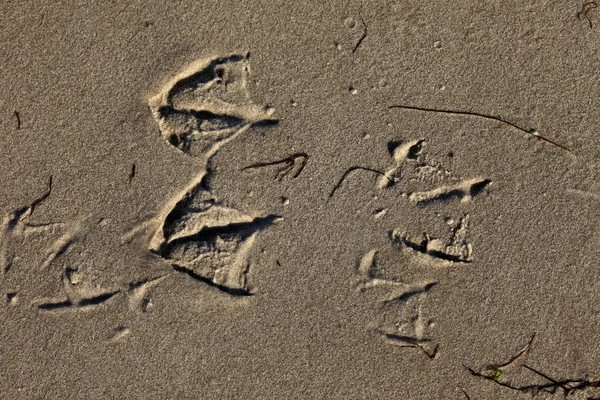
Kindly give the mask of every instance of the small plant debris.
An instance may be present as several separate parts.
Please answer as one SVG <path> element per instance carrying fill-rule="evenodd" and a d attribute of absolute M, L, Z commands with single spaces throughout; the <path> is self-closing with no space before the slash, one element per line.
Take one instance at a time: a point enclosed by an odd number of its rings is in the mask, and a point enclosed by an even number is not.
<path fill-rule="evenodd" d="M 21 128 L 21 121 L 19 112 L 15 110 L 14 113 L 15 118 L 16 116 L 17 124 L 17 128 L 15 129 L 20 130 Z"/>
<path fill-rule="evenodd" d="M 547 381 L 543 383 L 539 384 L 514 385 L 504 380 L 505 372 L 501 369 L 511 364 L 528 352 L 536 336 L 535 332 L 527 345 L 514 356 L 504 363 L 495 365 L 489 365 L 485 370 L 491 370 L 490 374 L 477 371 L 469 367 L 464 366 L 469 372 L 473 376 L 487 380 L 506 388 L 517 391 L 528 392 L 533 396 L 541 392 L 553 394 L 558 390 L 563 390 L 564 399 L 578 391 L 600 388 L 600 380 L 591 380 L 586 377 L 578 379 L 556 379 L 534 368 L 524 364 L 521 367 L 530 371 Z M 593 400 L 593 397 L 587 397 L 588 399 Z"/>
<path fill-rule="evenodd" d="M 400 109 L 427 112 L 431 112 L 452 115 L 459 115 L 482 118 L 484 119 L 493 120 L 512 127 L 518 130 L 528 134 L 540 140 L 562 149 L 570 153 L 574 153 L 570 149 L 552 140 L 540 135 L 535 129 L 526 129 L 516 124 L 503 119 L 498 116 L 489 115 L 470 111 L 462 111 L 446 109 L 439 109 L 420 107 L 401 105 L 392 105 L 387 107 L 390 109 Z"/>
<path fill-rule="evenodd" d="M 296 160 L 300 159 L 299 167 L 295 173 L 293 174 L 292 179 L 297 178 L 303 170 L 308 162 L 309 156 L 305 153 L 295 153 L 281 160 L 270 162 L 260 163 L 247 166 L 242 168 L 241 171 L 247 171 L 245 170 L 260 168 L 270 166 L 278 165 L 283 164 L 277 171 L 275 178 L 280 181 L 294 169 L 296 165 Z"/>
<path fill-rule="evenodd" d="M 393 182 L 392 178 L 388 177 L 384 172 L 377 170 L 365 167 L 357 166 L 353 166 L 348 169 L 342 176 L 332 190 L 329 195 L 330 199 L 340 187 L 349 174 L 355 171 L 360 170 L 374 173 L 383 176 L 392 182 Z"/>
<path fill-rule="evenodd" d="M 494 365 L 490 365 L 487 367 L 489 370 L 498 371 L 502 368 L 506 367 L 514 362 L 526 353 L 527 353 L 536 337 L 536 333 L 534 333 L 528 343 L 514 356 L 510 358 L 507 362 L 500 364 Z"/>
<path fill-rule="evenodd" d="M 581 21 L 583 16 L 584 18 L 585 16 L 589 24 L 591 30 L 593 26 L 593 25 L 592 21 L 589 15 L 589 14 L 593 8 L 594 9 L 598 7 L 597 2 L 595 1 L 589 1 L 591 2 L 587 2 L 582 5 L 582 9 L 577 14 L 577 18 Z"/>
<path fill-rule="evenodd" d="M 407 344 L 398 346 L 399 347 L 408 347 L 417 348 L 431 360 L 435 359 L 436 356 L 440 345 L 436 345 L 434 349 L 430 352 L 425 349 L 421 344 L 414 342 L 406 341 Z"/>
<path fill-rule="evenodd" d="M 53 180 L 53 176 L 51 174 L 48 182 L 48 187 L 47 191 L 43 195 L 32 202 L 29 207 L 26 208 L 19 218 L 21 221 L 31 216 L 37 207 L 41 204 L 50 196 L 52 189 Z"/>
<path fill-rule="evenodd" d="M 367 26 L 363 18 L 361 18 L 361 20 L 363 27 L 363 31 L 354 48 L 352 52 L 352 54 L 355 54 L 359 47 L 367 36 Z"/>
<path fill-rule="evenodd" d="M 128 179 L 128 183 L 131 184 L 134 179 L 136 175 L 136 165 L 134 162 L 132 165 L 130 174 Z"/>

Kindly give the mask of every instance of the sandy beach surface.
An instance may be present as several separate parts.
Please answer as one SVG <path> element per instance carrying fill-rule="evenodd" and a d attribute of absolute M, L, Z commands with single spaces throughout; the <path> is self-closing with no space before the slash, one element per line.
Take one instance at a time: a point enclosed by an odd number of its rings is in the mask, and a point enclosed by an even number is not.
<path fill-rule="evenodd" d="M 600 64 L 600 11 L 592 1 L 339 1 L 325 2 L 223 1 L 66 2 L 4 0 L 0 6 L 0 322 L 0 399 L 600 399 L 600 163 Z"/>

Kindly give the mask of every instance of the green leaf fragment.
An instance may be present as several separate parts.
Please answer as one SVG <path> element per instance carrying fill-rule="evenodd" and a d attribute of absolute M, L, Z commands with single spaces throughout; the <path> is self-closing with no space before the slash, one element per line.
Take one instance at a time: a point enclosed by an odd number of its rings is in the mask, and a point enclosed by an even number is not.
<path fill-rule="evenodd" d="M 494 381 L 499 382 L 502 378 L 504 374 L 504 372 L 503 371 L 499 369 L 495 369 L 491 375 L 490 378 Z"/>

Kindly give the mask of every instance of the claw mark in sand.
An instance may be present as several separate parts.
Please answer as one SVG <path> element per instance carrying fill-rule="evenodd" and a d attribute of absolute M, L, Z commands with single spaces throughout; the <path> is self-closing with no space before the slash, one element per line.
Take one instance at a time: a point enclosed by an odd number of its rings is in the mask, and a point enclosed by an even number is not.
<path fill-rule="evenodd" d="M 416 296 L 418 296 L 427 292 L 434 288 L 439 282 L 429 282 L 422 286 L 416 288 L 412 288 L 408 291 L 398 295 L 395 295 L 384 301 L 384 305 L 390 305 L 394 303 L 404 303 Z"/>
<path fill-rule="evenodd" d="M 305 167 L 308 161 L 309 157 L 306 153 L 296 153 L 289 156 L 284 159 L 272 162 L 260 163 L 251 165 L 241 168 L 241 172 L 242 171 L 276 165 L 283 164 L 278 170 L 276 174 L 275 179 L 280 181 L 288 174 L 294 169 L 297 159 L 301 159 L 299 168 L 296 172 L 292 177 L 294 179 L 298 177 Z"/>
<path fill-rule="evenodd" d="M 397 334 L 389 333 L 386 332 L 381 330 L 377 330 L 377 334 L 378 333 L 391 342 L 400 343 L 426 343 L 431 341 L 428 339 L 416 339 L 410 336 L 406 336 Z"/>
<path fill-rule="evenodd" d="M 379 209 L 375 209 L 372 213 L 373 216 L 375 220 L 383 218 L 387 213 L 388 209 L 386 208 L 377 208 Z"/>
<path fill-rule="evenodd" d="M 6 303 L 11 306 L 13 306 L 17 304 L 18 302 L 17 292 L 10 292 L 6 294 Z"/>
<path fill-rule="evenodd" d="M 528 134 L 540 140 L 548 143 L 564 150 L 572 154 L 574 153 L 566 147 L 540 135 L 535 129 L 526 129 L 503 119 L 497 116 L 488 115 L 475 112 L 451 110 L 427 108 L 401 105 L 392 105 L 387 107 L 390 109 L 401 109 L 418 111 L 439 113 L 451 115 L 458 115 L 476 117 L 499 122 L 510 126 L 518 130 Z"/>
<path fill-rule="evenodd" d="M 426 350 L 424 346 L 420 343 L 398 336 L 390 334 L 384 334 L 390 343 L 395 345 L 399 347 L 417 348 L 431 360 L 435 359 L 440 345 L 435 345 L 432 351 Z"/>
<path fill-rule="evenodd" d="M 377 330 L 377 334 L 378 333 L 385 338 L 387 343 L 398 347 L 402 347 L 415 348 L 419 350 L 424 354 L 431 360 L 435 359 L 439 349 L 439 345 L 435 344 L 430 352 L 424 347 L 427 345 L 431 346 L 431 339 L 420 339 L 409 336 L 402 335 L 391 333 L 381 330 Z"/>

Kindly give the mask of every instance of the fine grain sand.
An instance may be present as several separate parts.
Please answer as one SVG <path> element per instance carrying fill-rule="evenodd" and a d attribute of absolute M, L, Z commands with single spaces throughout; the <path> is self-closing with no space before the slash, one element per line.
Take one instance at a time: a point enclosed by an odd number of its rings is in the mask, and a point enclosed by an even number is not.
<path fill-rule="evenodd" d="M 224 1 L 66 2 L 4 0 L 0 6 L 0 296 L 0 399 L 541 399 L 600 399 L 600 163 L 600 9 L 585 1 L 372 1 L 294 2 Z"/>

